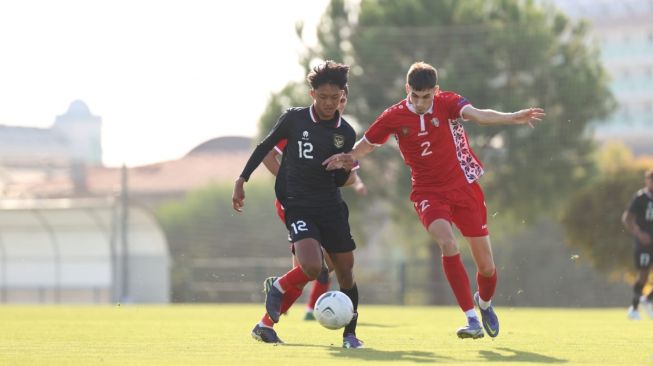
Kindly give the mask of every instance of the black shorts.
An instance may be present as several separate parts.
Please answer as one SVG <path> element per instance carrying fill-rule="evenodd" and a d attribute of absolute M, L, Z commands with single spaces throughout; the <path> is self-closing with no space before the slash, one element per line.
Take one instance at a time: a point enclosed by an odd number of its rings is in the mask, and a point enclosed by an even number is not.
<path fill-rule="evenodd" d="M 297 207 L 286 207 L 285 213 L 286 223 L 292 242 L 296 242 L 303 239 L 310 238 L 317 240 L 328 253 L 340 253 L 353 251 L 356 247 L 355 243 L 352 237 L 348 220 L 349 216 L 348 206 L 343 202 L 339 205 L 313 208 Z"/>
<path fill-rule="evenodd" d="M 643 246 L 637 242 L 635 244 L 634 258 L 635 262 L 635 267 L 638 269 L 649 269 L 651 266 L 653 258 L 653 246 L 651 245 L 647 246 Z"/>

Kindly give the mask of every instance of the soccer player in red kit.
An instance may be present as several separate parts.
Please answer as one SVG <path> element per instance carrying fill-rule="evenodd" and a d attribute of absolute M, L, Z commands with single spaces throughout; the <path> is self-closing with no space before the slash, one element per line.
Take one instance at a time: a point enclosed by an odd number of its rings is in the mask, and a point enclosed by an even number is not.
<path fill-rule="evenodd" d="M 487 223 L 487 216 L 483 192 L 477 181 L 484 172 L 483 166 L 470 147 L 463 127 L 464 121 L 470 120 L 482 125 L 521 125 L 539 121 L 545 114 L 541 108 L 530 108 L 511 113 L 475 108 L 464 98 L 456 93 L 438 90 L 436 68 L 424 62 L 415 62 L 408 70 L 406 87 L 407 97 L 384 111 L 369 128 L 355 146 L 351 153 L 335 155 L 324 161 L 328 169 L 346 168 L 384 143 L 393 134 L 397 140 L 402 157 L 411 171 L 412 189 L 410 198 L 423 225 L 441 248 L 443 269 L 457 301 L 467 318 L 467 325 L 457 330 L 458 337 L 476 339 L 484 336 L 483 327 L 491 338 L 499 334 L 499 322 L 491 302 L 497 282 L 497 272 L 493 259 Z M 453 233 L 452 223 L 456 225 L 469 244 L 477 270 L 476 278 L 478 291 L 472 296 L 469 278 L 461 260 L 458 246 Z M 474 304 L 480 308 L 483 329 L 478 319 Z"/>
<path fill-rule="evenodd" d="M 320 275 L 316 280 L 312 281 L 312 285 L 306 306 L 304 320 L 315 320 L 313 313 L 314 306 L 318 298 L 330 288 L 330 278 L 329 273 L 333 268 L 330 258 L 327 253 L 324 253 L 328 270 Z M 282 155 L 288 141 L 284 139 L 275 146 L 262 161 L 265 166 L 275 177 L 277 175 L 280 167 L 280 163 L 277 157 Z M 358 167 L 356 165 L 352 170 L 349 178 L 345 185 L 353 188 L 357 195 L 362 196 L 367 195 L 367 189 L 361 178 L 356 172 Z M 338 110 L 343 116 L 348 99 L 348 86 L 345 86 L 344 93 L 341 98 L 338 106 Z M 275 206 L 279 217 L 285 226 L 285 218 L 284 209 L 281 203 L 275 199 Z M 276 280 L 276 277 L 269 277 L 265 282 L 265 287 L 266 293 L 271 284 Z M 292 260 L 292 266 L 295 267 L 299 265 L 293 253 Z M 262 321 L 272 327 L 274 323 L 265 318 L 267 313 Z"/>

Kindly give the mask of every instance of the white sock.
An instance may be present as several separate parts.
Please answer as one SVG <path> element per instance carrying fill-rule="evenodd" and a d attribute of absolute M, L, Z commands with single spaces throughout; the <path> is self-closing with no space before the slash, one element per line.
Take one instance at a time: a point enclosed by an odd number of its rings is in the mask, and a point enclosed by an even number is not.
<path fill-rule="evenodd" d="M 258 324 L 259 327 L 264 327 L 273 329 L 273 327 L 271 327 L 265 324 L 261 321 Z"/>
<path fill-rule="evenodd" d="M 471 310 L 465 311 L 465 315 L 469 318 L 474 318 L 478 319 L 477 315 L 474 309 L 469 309 Z"/>
<path fill-rule="evenodd" d="M 489 301 L 484 301 L 479 295 L 479 306 L 482 310 L 486 310 L 491 304 L 491 300 Z"/>

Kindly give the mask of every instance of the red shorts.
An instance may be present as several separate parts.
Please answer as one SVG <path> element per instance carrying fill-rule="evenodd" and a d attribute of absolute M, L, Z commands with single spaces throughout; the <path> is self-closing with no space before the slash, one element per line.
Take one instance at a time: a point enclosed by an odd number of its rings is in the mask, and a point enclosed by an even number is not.
<path fill-rule="evenodd" d="M 279 217 L 284 224 L 285 226 L 285 212 L 284 208 L 281 203 L 277 200 L 275 200 L 275 206 Z"/>
<path fill-rule="evenodd" d="M 478 237 L 487 236 L 489 233 L 487 226 L 487 211 L 484 199 L 484 194 L 479 184 L 475 182 L 459 188 L 447 191 L 439 192 L 414 192 L 412 195 L 414 207 L 424 227 L 428 229 L 428 226 L 437 219 L 444 219 L 455 224 L 456 226 L 465 237 Z"/>

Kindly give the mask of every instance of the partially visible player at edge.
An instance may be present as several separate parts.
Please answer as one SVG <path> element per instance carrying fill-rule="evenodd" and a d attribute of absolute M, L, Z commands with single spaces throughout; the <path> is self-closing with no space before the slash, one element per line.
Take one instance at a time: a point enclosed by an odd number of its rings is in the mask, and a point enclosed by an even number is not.
<path fill-rule="evenodd" d="M 487 216 L 483 193 L 477 181 L 484 172 L 482 165 L 469 146 L 467 136 L 463 128 L 463 121 L 470 120 L 483 125 L 497 125 L 501 124 L 520 125 L 539 121 L 545 114 L 541 108 L 530 108 L 511 113 L 475 108 L 464 98 L 456 93 L 438 90 L 436 68 L 424 62 L 415 62 L 409 69 L 406 79 L 406 98 L 385 110 L 368 129 L 351 153 L 332 156 L 324 162 L 328 170 L 349 166 L 386 142 L 392 134 L 397 139 L 401 154 L 412 175 L 412 190 L 410 198 L 423 225 L 442 250 L 443 269 L 450 286 L 460 307 L 467 317 L 467 325 L 457 330 L 458 337 L 475 339 L 483 337 L 483 327 L 490 337 L 496 337 L 499 332 L 499 322 L 491 302 L 497 283 L 497 273 L 493 258 L 487 224 Z M 461 260 L 458 246 L 453 233 L 452 223 L 456 225 L 468 242 L 477 268 L 476 276 L 478 291 L 472 296 L 469 278 Z M 479 323 L 474 304 L 480 308 L 483 326 Z"/>
<path fill-rule="evenodd" d="M 351 322 L 345 326 L 343 334 L 343 348 L 363 348 L 363 343 L 356 335 L 358 290 L 353 278 L 354 250 L 356 246 L 350 232 L 348 208 L 341 196 L 339 188 L 350 178 L 351 163 L 348 168 L 327 171 L 320 162 L 335 154 L 350 151 L 355 143 L 355 131 L 340 115 L 337 108 L 347 83 L 349 66 L 327 61 L 312 70 L 307 77 L 311 89 L 312 105 L 304 108 L 292 108 L 283 113 L 268 136 L 255 148 L 240 176 L 235 182 L 232 203 L 234 210 L 242 212 L 245 197 L 244 184 L 269 151 L 284 138 L 288 141 L 284 155 L 275 183 L 275 191 L 277 198 L 285 208 L 286 223 L 299 265 L 277 279 L 267 293 L 265 305 L 267 314 L 272 322 L 278 322 L 280 316 L 300 295 L 304 286 L 310 281 L 315 280 L 322 271 L 324 260 L 322 248 L 329 254 L 342 292 L 352 300 L 355 315 Z M 273 328 L 260 321 L 252 331 L 252 337 L 267 343 L 282 343 Z"/>
<path fill-rule="evenodd" d="M 330 288 L 330 278 L 327 274 L 319 276 L 316 280 L 312 281 L 312 286 L 306 306 L 304 320 L 310 321 L 315 320 L 313 312 L 315 304 L 318 298 Z M 276 177 L 281 164 L 277 158 L 282 155 L 288 140 L 281 140 L 266 156 L 263 160 L 265 167 Z M 367 188 L 360 177 L 356 172 L 356 165 L 352 170 L 349 178 L 345 185 L 353 188 L 357 195 L 362 196 L 367 195 Z M 342 117 L 348 100 L 348 86 L 345 86 L 344 93 L 339 102 L 338 110 Z M 285 221 L 284 208 L 278 200 L 275 200 L 275 206 L 279 217 L 285 226 Z M 328 271 L 333 271 L 333 266 L 327 253 L 324 253 Z M 272 282 L 277 279 L 271 276 L 265 283 L 264 287 L 267 291 Z M 263 322 L 271 327 L 275 324 L 265 314 Z M 292 258 L 292 267 L 299 266 L 293 253 Z"/>
<path fill-rule="evenodd" d="M 638 309 L 640 301 L 650 317 L 653 317 L 653 290 L 646 296 L 642 296 L 644 288 L 647 282 L 652 264 L 653 248 L 653 168 L 645 172 L 644 176 L 645 182 L 645 186 L 636 192 L 629 205 L 622 216 L 622 221 L 626 229 L 634 237 L 634 252 L 635 266 L 638 271 L 638 275 L 633 288 L 634 293 L 631 305 L 628 310 L 628 316 L 630 319 L 637 320 L 641 319 Z"/>

